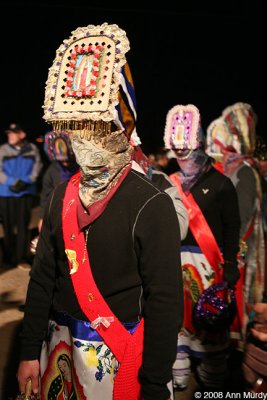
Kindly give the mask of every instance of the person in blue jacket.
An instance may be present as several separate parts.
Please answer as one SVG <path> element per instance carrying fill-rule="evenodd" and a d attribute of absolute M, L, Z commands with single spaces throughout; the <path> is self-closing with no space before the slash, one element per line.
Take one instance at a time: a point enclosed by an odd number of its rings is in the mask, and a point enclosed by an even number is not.
<path fill-rule="evenodd" d="M 7 139 L 7 143 L 0 146 L 0 213 L 2 220 L 4 235 L 4 243 L 3 264 L 10 266 L 17 266 L 25 270 L 28 263 L 28 258 L 27 258 L 30 240 L 28 227 L 30 221 L 33 198 L 37 193 L 37 187 L 36 182 L 42 167 L 40 153 L 36 145 L 27 141 L 26 137 L 26 133 L 19 124 L 12 123 L 6 131 Z"/>

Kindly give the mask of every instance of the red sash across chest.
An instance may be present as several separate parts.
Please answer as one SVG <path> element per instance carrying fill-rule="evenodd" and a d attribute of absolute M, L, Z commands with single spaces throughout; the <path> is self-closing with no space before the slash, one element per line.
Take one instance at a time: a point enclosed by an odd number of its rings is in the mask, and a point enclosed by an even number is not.
<path fill-rule="evenodd" d="M 62 224 L 65 249 L 68 259 L 70 270 L 70 274 L 76 297 L 82 310 L 90 322 L 92 327 L 96 329 L 106 344 L 111 350 L 120 364 L 120 366 L 115 378 L 114 385 L 113 400 L 139 400 L 140 396 L 140 387 L 138 381 L 138 371 L 142 362 L 142 358 L 144 327 L 143 318 L 140 322 L 135 332 L 131 335 L 125 328 L 111 310 L 98 289 L 93 277 L 87 252 L 87 248 L 83 231 L 79 230 L 77 215 L 77 207 L 79 200 L 78 194 L 79 186 L 79 173 L 72 177 L 67 186 L 63 202 L 62 219 Z"/>

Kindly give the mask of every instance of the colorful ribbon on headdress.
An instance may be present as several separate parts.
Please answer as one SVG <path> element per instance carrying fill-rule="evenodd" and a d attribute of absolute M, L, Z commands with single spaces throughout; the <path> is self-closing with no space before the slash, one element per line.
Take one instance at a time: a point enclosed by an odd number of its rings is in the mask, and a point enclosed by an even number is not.
<path fill-rule="evenodd" d="M 256 128 L 257 117 L 253 110 L 251 105 L 246 103 L 239 102 L 232 105 L 223 110 L 222 115 L 227 126 L 230 134 L 237 137 L 241 147 L 236 149 L 238 153 L 245 155 L 252 154 L 255 148 L 256 132 L 255 130 Z"/>
<path fill-rule="evenodd" d="M 117 120 L 116 122 L 120 124 L 125 130 L 125 134 L 129 140 L 135 129 L 136 121 L 136 102 L 135 91 L 132 77 L 130 69 L 127 62 L 121 69 L 121 79 L 119 89 L 118 98 L 119 102 L 116 107 L 117 113 Z"/>

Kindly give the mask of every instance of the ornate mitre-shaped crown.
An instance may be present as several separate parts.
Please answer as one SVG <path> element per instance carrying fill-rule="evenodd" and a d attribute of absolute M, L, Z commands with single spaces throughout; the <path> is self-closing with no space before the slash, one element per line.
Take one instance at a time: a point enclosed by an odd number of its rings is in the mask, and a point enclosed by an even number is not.
<path fill-rule="evenodd" d="M 177 105 L 170 109 L 167 115 L 165 129 L 164 137 L 165 147 L 168 149 L 187 149 L 194 150 L 200 146 L 200 114 L 198 108 L 191 104 L 186 105 Z"/>
<path fill-rule="evenodd" d="M 71 130 L 88 129 L 92 131 L 102 129 L 111 129 L 111 121 L 120 121 L 116 107 L 119 102 L 118 95 L 123 67 L 126 62 L 125 54 L 130 48 L 126 33 L 117 26 L 105 23 L 97 26 L 91 25 L 74 30 L 69 38 L 65 40 L 58 49 L 52 66 L 49 70 L 48 79 L 46 83 L 44 110 L 44 119 L 48 122 L 53 124 L 53 129 L 57 131 L 62 130 Z"/>

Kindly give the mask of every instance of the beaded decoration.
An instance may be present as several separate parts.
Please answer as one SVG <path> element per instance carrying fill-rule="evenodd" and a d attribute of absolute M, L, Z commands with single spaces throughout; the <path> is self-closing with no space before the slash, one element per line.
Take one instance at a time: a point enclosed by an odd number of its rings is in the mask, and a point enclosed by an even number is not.
<path fill-rule="evenodd" d="M 62 45 L 57 50 L 55 59 L 49 73 L 46 84 L 44 108 L 44 119 L 53 125 L 54 130 L 65 130 L 86 129 L 89 122 L 90 130 L 99 129 L 94 123 L 100 121 L 108 124 L 107 131 L 110 127 L 110 122 L 116 119 L 116 111 L 115 107 L 118 103 L 118 93 L 120 82 L 120 70 L 126 62 L 125 54 L 130 48 L 126 33 L 117 26 L 105 23 L 97 26 L 90 25 L 76 29 L 68 39 L 64 40 Z"/>
<path fill-rule="evenodd" d="M 170 149 L 174 149 L 193 150 L 197 149 L 200 145 L 199 130 L 200 132 L 200 114 L 198 108 L 191 104 L 186 105 L 177 105 L 170 109 L 167 115 L 164 136 L 165 148 Z"/>
<path fill-rule="evenodd" d="M 194 323 L 197 328 L 204 329 L 217 330 L 222 328 L 231 324 L 236 314 L 237 309 L 235 293 L 234 289 L 229 288 L 227 282 L 221 282 L 212 285 L 203 291 L 199 297 L 194 309 L 193 317 Z"/>

